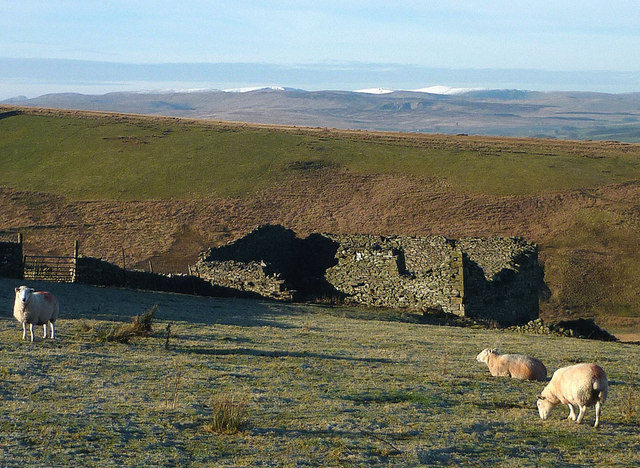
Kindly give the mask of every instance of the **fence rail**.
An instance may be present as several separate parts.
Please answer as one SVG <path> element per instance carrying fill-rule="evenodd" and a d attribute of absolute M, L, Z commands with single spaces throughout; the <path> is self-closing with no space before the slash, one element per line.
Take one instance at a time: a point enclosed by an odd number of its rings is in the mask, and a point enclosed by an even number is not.
<path fill-rule="evenodd" d="M 24 279 L 66 282 L 74 282 L 76 275 L 76 257 L 49 256 L 25 255 L 23 264 L 24 268 Z"/>

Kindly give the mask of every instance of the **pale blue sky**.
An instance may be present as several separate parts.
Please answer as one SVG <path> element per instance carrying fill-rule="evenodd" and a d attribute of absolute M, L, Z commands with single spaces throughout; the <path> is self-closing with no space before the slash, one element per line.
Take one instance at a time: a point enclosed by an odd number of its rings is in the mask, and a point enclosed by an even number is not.
<path fill-rule="evenodd" d="M 640 0 L 634 0 L 556 0 L 552 1 L 518 0 L 429 1 L 327 0 L 222 0 L 218 1 L 128 0 L 0 0 L 0 58 L 52 58 L 124 63 L 196 63 L 239 62 L 290 65 L 302 64 L 377 63 L 460 69 L 610 70 L 640 72 Z"/>
<path fill-rule="evenodd" d="M 640 70 L 640 1 L 536 0 L 461 1 L 289 0 L 172 1 L 168 0 L 0 0 L 0 57 L 62 58 L 119 62 L 256 62 L 286 64 L 349 61 L 395 63 L 437 67 L 468 68 L 528 68 L 552 70 Z"/>

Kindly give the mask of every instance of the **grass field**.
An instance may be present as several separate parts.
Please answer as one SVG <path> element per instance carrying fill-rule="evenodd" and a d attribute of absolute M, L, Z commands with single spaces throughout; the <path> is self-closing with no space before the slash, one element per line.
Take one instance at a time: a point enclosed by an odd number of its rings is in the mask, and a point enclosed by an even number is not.
<path fill-rule="evenodd" d="M 19 324 L 9 317 L 13 287 L 18 281 L 0 279 L 0 298 L 5 314 L 0 322 L 2 415 L 0 419 L 1 466 L 340 466 L 637 466 L 640 462 L 640 377 L 637 370 L 638 346 L 545 336 L 528 336 L 505 331 L 426 325 L 418 317 L 392 312 L 206 298 L 60 284 L 35 284 L 56 293 L 62 305 L 57 341 L 22 342 Z M 581 426 L 565 419 L 568 410 L 557 407 L 546 422 L 539 419 L 534 401 L 545 384 L 491 377 L 485 365 L 475 362 L 475 355 L 486 346 L 496 346 L 504 352 L 522 352 L 541 358 L 550 371 L 575 362 L 597 362 L 609 373 L 610 396 L 603 408 L 601 427 L 594 430 L 592 408 Z M 98 342 L 94 331 L 147 311 L 158 304 L 153 336 L 133 339 L 129 344 Z M 216 400 L 231 397 L 245 405 L 247 423 L 239 432 L 221 433 L 210 430 Z M 167 324 L 171 324 L 169 349 L 165 349 Z"/>
<path fill-rule="evenodd" d="M 245 196 L 278 184 L 295 174 L 297 168 L 320 167 L 340 167 L 355 173 L 370 174 L 388 173 L 445 180 L 459 191 L 500 195 L 532 195 L 607 185 L 640 178 L 640 145 L 594 142 L 485 138 L 480 137 L 383 134 L 315 129 L 300 130 L 169 119 L 78 114 L 57 112 L 43 115 L 29 113 L 0 119 L 0 148 L 3 170 L 0 174 L 0 185 L 64 195 L 73 199 L 149 199 Z"/>

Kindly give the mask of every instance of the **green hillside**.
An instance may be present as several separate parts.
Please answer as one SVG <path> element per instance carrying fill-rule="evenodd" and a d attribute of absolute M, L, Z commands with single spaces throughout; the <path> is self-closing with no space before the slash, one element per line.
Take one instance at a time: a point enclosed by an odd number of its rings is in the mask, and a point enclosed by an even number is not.
<path fill-rule="evenodd" d="M 61 194 L 76 199 L 127 199 L 242 196 L 279 183 L 298 168 L 325 166 L 339 167 L 355 173 L 390 173 L 447 180 L 458 190 L 496 195 L 530 195 L 591 187 L 640 178 L 640 146 L 534 140 L 502 140 L 485 138 L 371 135 L 364 132 L 303 131 L 188 122 L 172 119 L 141 119 L 112 116 L 96 116 L 23 114 L 0 120 L 0 184 L 17 188 Z"/>

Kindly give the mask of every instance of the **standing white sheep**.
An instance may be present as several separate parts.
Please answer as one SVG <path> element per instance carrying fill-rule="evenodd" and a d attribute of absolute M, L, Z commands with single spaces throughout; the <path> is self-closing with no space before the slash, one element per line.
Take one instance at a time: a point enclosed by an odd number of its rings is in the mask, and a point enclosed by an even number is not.
<path fill-rule="evenodd" d="M 582 363 L 562 368 L 555 371 L 550 382 L 538 397 L 537 404 L 540 416 L 543 420 L 547 418 L 552 408 L 560 403 L 568 405 L 570 410 L 568 418 L 580 424 L 583 418 L 587 407 L 595 405 L 595 422 L 594 427 L 598 428 L 601 405 L 605 402 L 608 395 L 608 380 L 605 372 L 599 365 L 588 363 Z M 579 413 L 576 419 L 574 406 L 578 406 Z"/>
<path fill-rule="evenodd" d="M 537 359 L 523 355 L 517 354 L 499 354 L 496 349 L 486 348 L 477 355 L 476 361 L 486 363 L 492 376 L 500 376 L 509 377 L 526 380 L 546 380 L 547 376 L 547 370 L 543 363 Z"/>
<path fill-rule="evenodd" d="M 32 342 L 34 341 L 33 325 L 44 325 L 44 333 L 43 338 L 47 338 L 47 323 L 49 323 L 51 328 L 51 339 L 55 339 L 55 327 L 54 323 L 57 318 L 59 310 L 58 302 L 54 295 L 48 292 L 37 292 L 32 288 L 25 286 L 21 286 L 15 289 L 15 296 L 13 314 L 18 321 L 22 323 L 23 333 L 23 339 L 26 339 L 26 324 L 29 324 L 29 328 Z"/>

